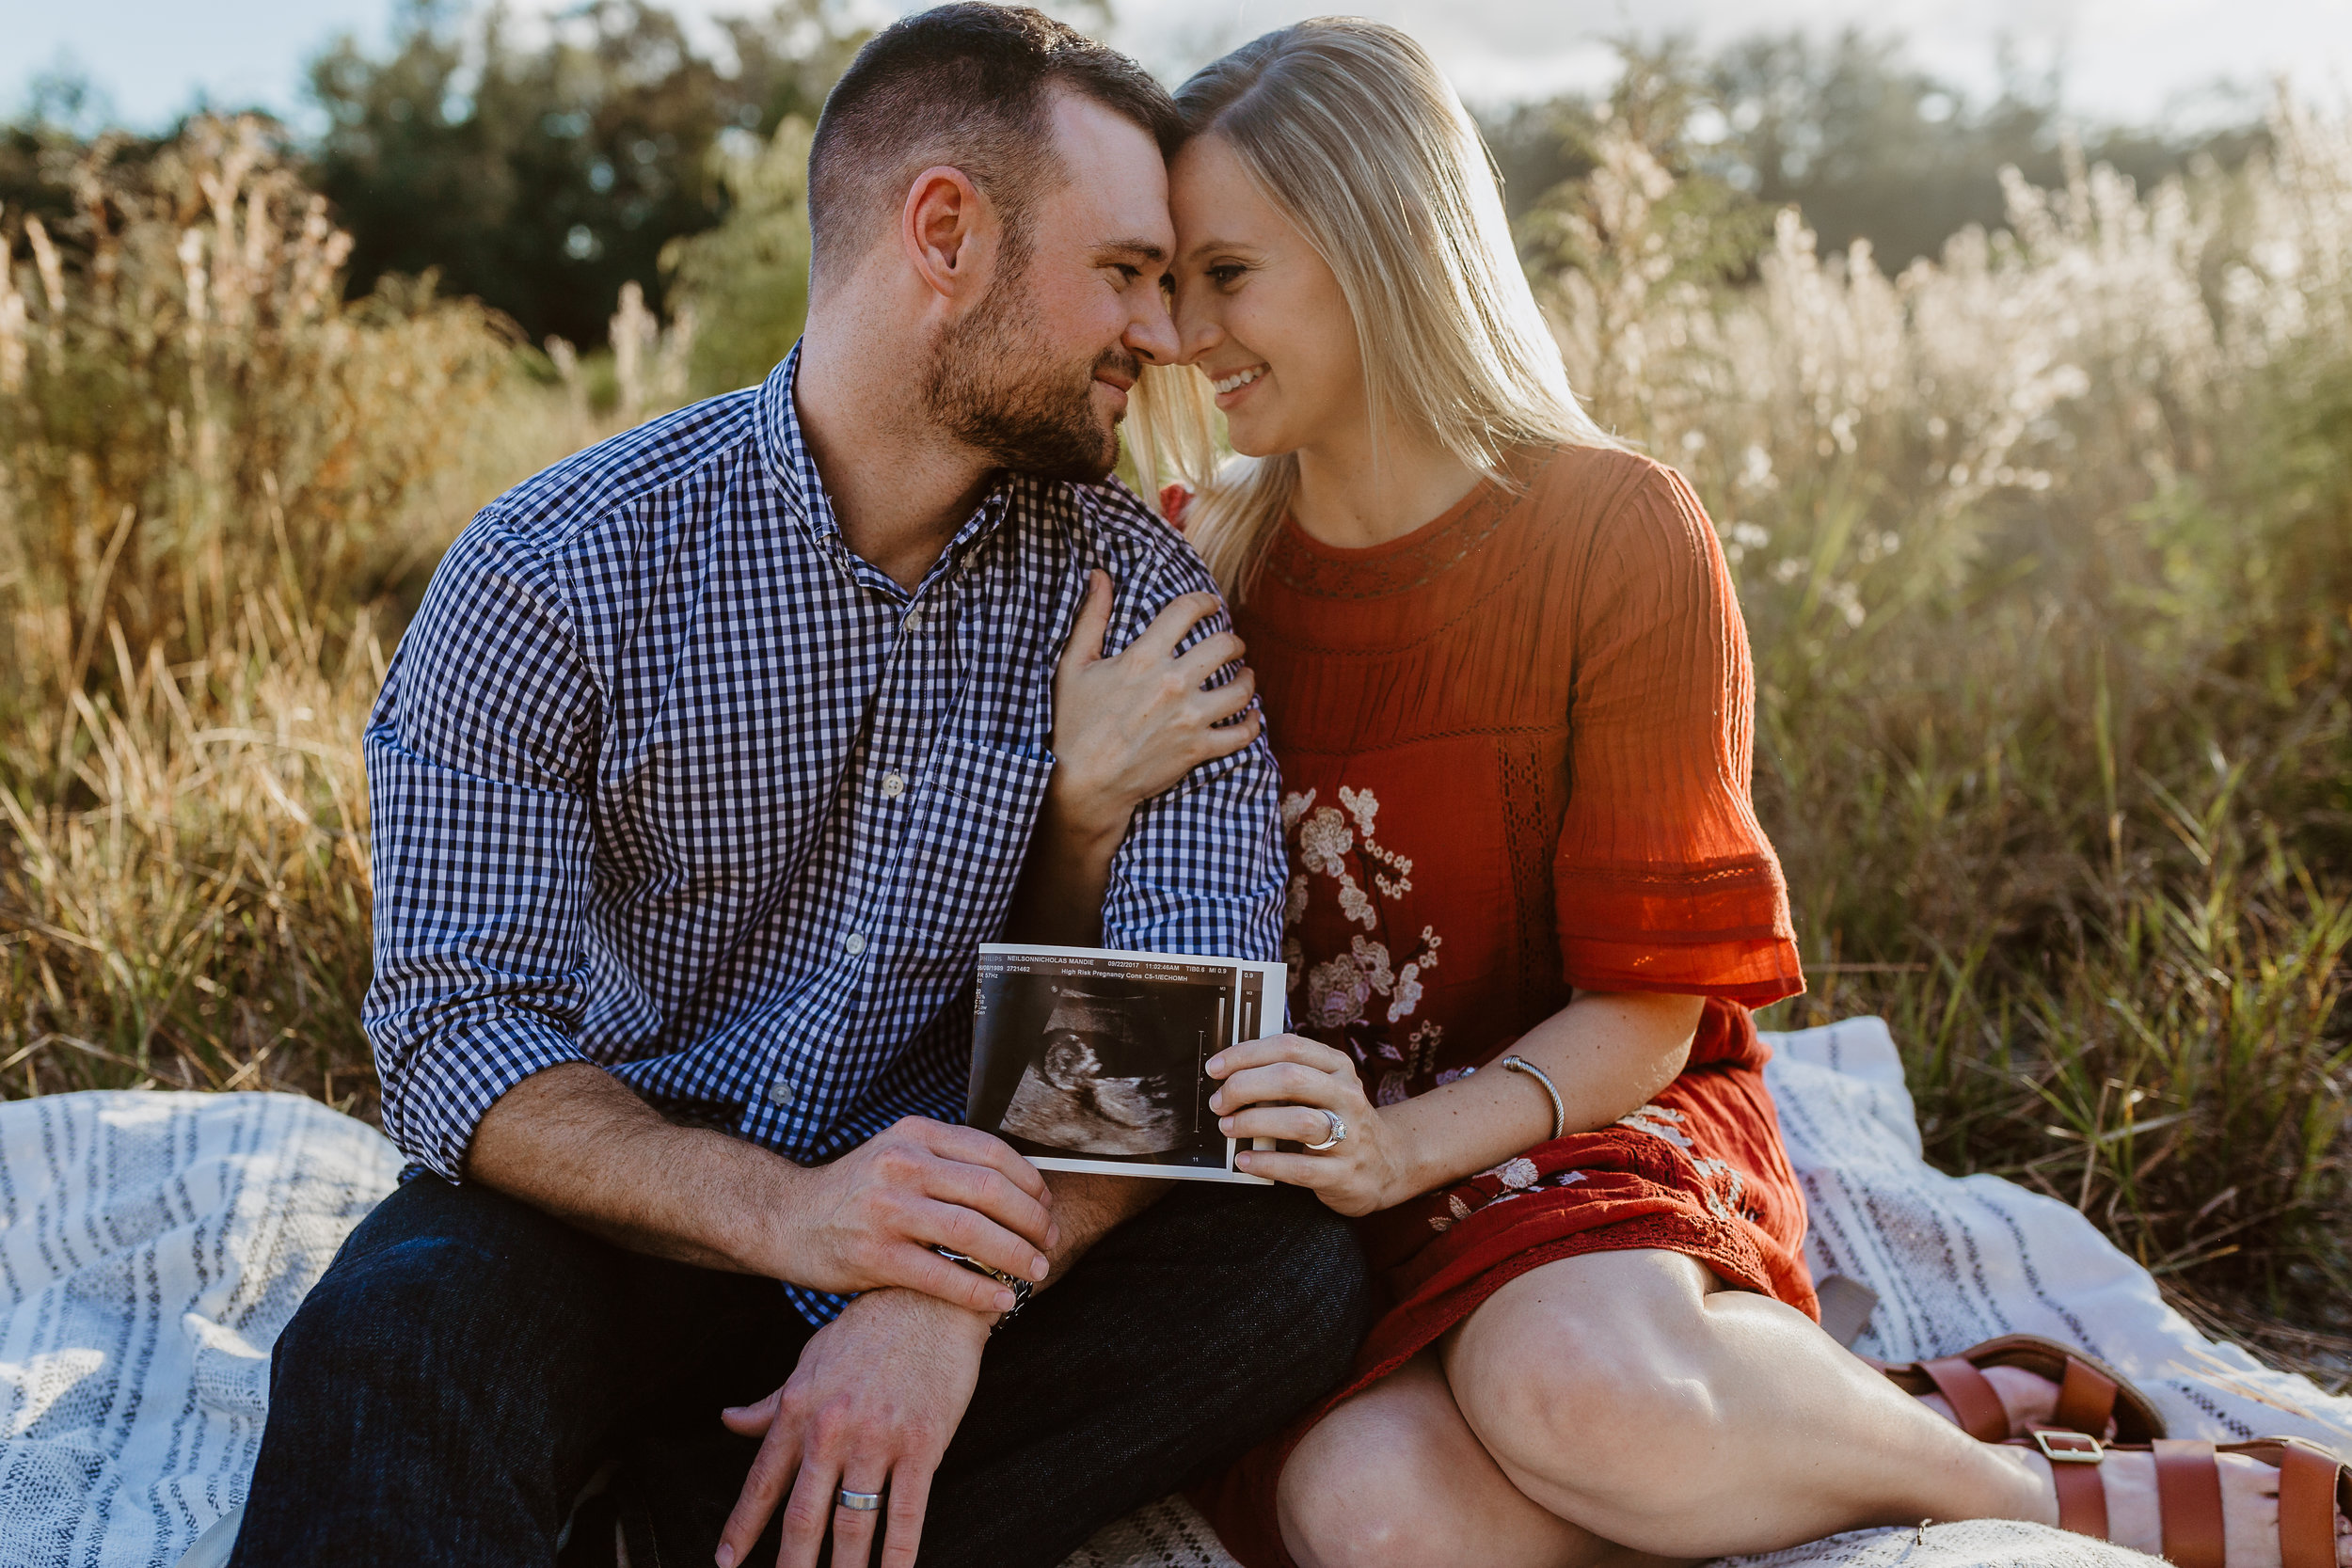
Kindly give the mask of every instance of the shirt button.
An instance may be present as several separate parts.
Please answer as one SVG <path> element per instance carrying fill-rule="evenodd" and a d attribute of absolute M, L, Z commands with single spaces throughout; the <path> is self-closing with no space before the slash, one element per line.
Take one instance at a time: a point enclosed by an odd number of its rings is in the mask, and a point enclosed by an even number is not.
<path fill-rule="evenodd" d="M 910 610 L 902 621 L 902 628 L 909 632 L 920 631 L 925 616 L 920 609 Z"/>
<path fill-rule="evenodd" d="M 779 1077 L 768 1086 L 766 1097 L 773 1104 L 780 1107 L 790 1105 L 795 1097 L 793 1085 L 788 1079 Z"/>
<path fill-rule="evenodd" d="M 863 935 L 853 931 L 848 935 L 843 943 L 845 950 L 852 957 L 862 955 L 866 949 L 866 942 Z"/>
<path fill-rule="evenodd" d="M 905 781 L 901 774 L 894 771 L 885 774 L 881 782 L 881 793 L 884 799 L 895 799 L 904 792 Z"/>

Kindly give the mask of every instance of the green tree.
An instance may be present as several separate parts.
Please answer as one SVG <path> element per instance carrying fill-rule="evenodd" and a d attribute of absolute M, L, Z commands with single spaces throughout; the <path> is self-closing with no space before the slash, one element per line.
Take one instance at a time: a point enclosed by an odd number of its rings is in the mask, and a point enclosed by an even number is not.
<path fill-rule="evenodd" d="M 349 287 L 364 293 L 385 274 L 438 271 L 445 291 L 476 296 L 514 316 L 529 335 L 598 341 L 624 283 L 637 281 L 655 301 L 663 297 L 660 256 L 671 240 L 712 227 L 726 212 L 712 152 L 726 133 L 766 134 L 787 115 L 808 113 L 862 36 L 845 22 L 835 0 L 787 0 L 762 16 L 724 23 L 733 59 L 726 67 L 697 53 L 676 17 L 643 0 L 592 0 L 556 16 L 543 44 L 525 48 L 502 6 L 469 25 L 451 0 L 406 0 L 390 53 L 373 56 L 347 35 L 313 61 L 310 90 L 329 118 L 311 174 L 355 238 Z"/>
<path fill-rule="evenodd" d="M 810 244 L 806 207 L 806 166 L 812 127 L 796 115 L 782 121 L 767 143 L 722 144 L 718 177 L 731 205 L 726 220 L 715 228 L 671 241 L 660 259 L 671 278 L 673 305 L 692 309 L 698 325 L 690 373 L 692 391 L 702 395 L 757 382 L 787 353 L 801 331 L 806 309 Z"/>

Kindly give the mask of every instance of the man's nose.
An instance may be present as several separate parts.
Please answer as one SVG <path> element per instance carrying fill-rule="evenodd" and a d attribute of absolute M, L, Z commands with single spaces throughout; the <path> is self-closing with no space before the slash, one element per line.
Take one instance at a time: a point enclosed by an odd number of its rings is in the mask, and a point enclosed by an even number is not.
<path fill-rule="evenodd" d="M 1165 292 L 1157 289 L 1133 291 L 1149 296 L 1131 318 L 1122 340 L 1124 346 L 1148 363 L 1162 365 L 1173 363 L 1179 351 L 1178 333 L 1170 315 Z"/>

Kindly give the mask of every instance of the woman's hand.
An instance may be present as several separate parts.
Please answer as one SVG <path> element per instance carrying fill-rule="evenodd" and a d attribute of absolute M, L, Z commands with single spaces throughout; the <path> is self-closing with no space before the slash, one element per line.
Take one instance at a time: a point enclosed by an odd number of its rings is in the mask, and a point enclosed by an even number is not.
<path fill-rule="evenodd" d="M 1238 1151 L 1236 1164 L 1248 1173 L 1312 1189 L 1326 1205 L 1343 1214 L 1360 1215 L 1385 1209 L 1414 1195 L 1400 1146 L 1365 1093 L 1351 1059 L 1343 1052 L 1296 1035 L 1285 1034 L 1230 1047 L 1210 1060 L 1205 1070 L 1223 1085 L 1209 1101 L 1226 1135 L 1245 1142 L 1262 1136 L 1304 1144 L 1324 1142 L 1332 1132 L 1327 1111 L 1338 1116 L 1347 1128 L 1344 1139 L 1324 1152 Z"/>
<path fill-rule="evenodd" d="M 1053 809 L 1061 820 L 1078 831 L 1118 841 L 1138 803 L 1172 786 L 1201 763 L 1235 752 L 1256 738 L 1263 722 L 1252 705 L 1256 677 L 1245 667 L 1228 683 L 1211 689 L 1204 684 L 1245 651 L 1241 640 L 1229 629 L 1207 637 L 1179 657 L 1174 651 L 1197 624 L 1220 609 L 1216 595 L 1202 592 L 1172 599 L 1135 641 L 1113 657 L 1101 654 L 1113 603 L 1109 576 L 1097 570 L 1055 677 Z"/>

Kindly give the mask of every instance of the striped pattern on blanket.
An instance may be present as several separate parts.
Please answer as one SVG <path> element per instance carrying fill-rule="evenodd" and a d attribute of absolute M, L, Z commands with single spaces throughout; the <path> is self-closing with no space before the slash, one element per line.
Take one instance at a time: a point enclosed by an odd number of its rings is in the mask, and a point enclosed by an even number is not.
<path fill-rule="evenodd" d="M 169 1568 L 203 1528 L 243 1500 L 264 1421 L 269 1347 L 348 1231 L 391 1186 L 401 1163 L 389 1145 L 367 1126 L 297 1096 L 116 1092 L 68 1095 L 0 1104 L 0 1568 Z"/>
<path fill-rule="evenodd" d="M 374 1131 L 310 1101 L 285 1096 L 105 1093 L 0 1103 L 0 1568 L 172 1568 L 199 1535 L 241 1503 L 265 1411 L 267 1349 L 350 1227 L 392 1183 L 398 1159 Z M 2302 1435 L 2352 1453 L 2352 1403 L 2204 1338 L 2163 1304 L 2152 1281 L 2072 1209 L 1988 1176 L 1955 1180 L 1926 1166 L 1894 1046 L 1877 1019 L 1779 1037 L 1770 1075 L 1791 1155 L 1812 1207 L 1809 1256 L 1817 1274 L 1856 1276 L 1881 1297 L 1860 1348 L 1894 1359 L 1948 1352 L 2002 1332 L 2034 1332 L 2082 1344 L 2145 1388 L 2181 1436 Z M 2154 1560 L 2031 1526 L 1979 1524 L 1859 1532 L 1733 1563 L 1751 1568 L 2123 1568 Z M 1066 1568 L 1230 1568 L 1199 1515 L 1172 1497 L 1103 1531 Z"/>

